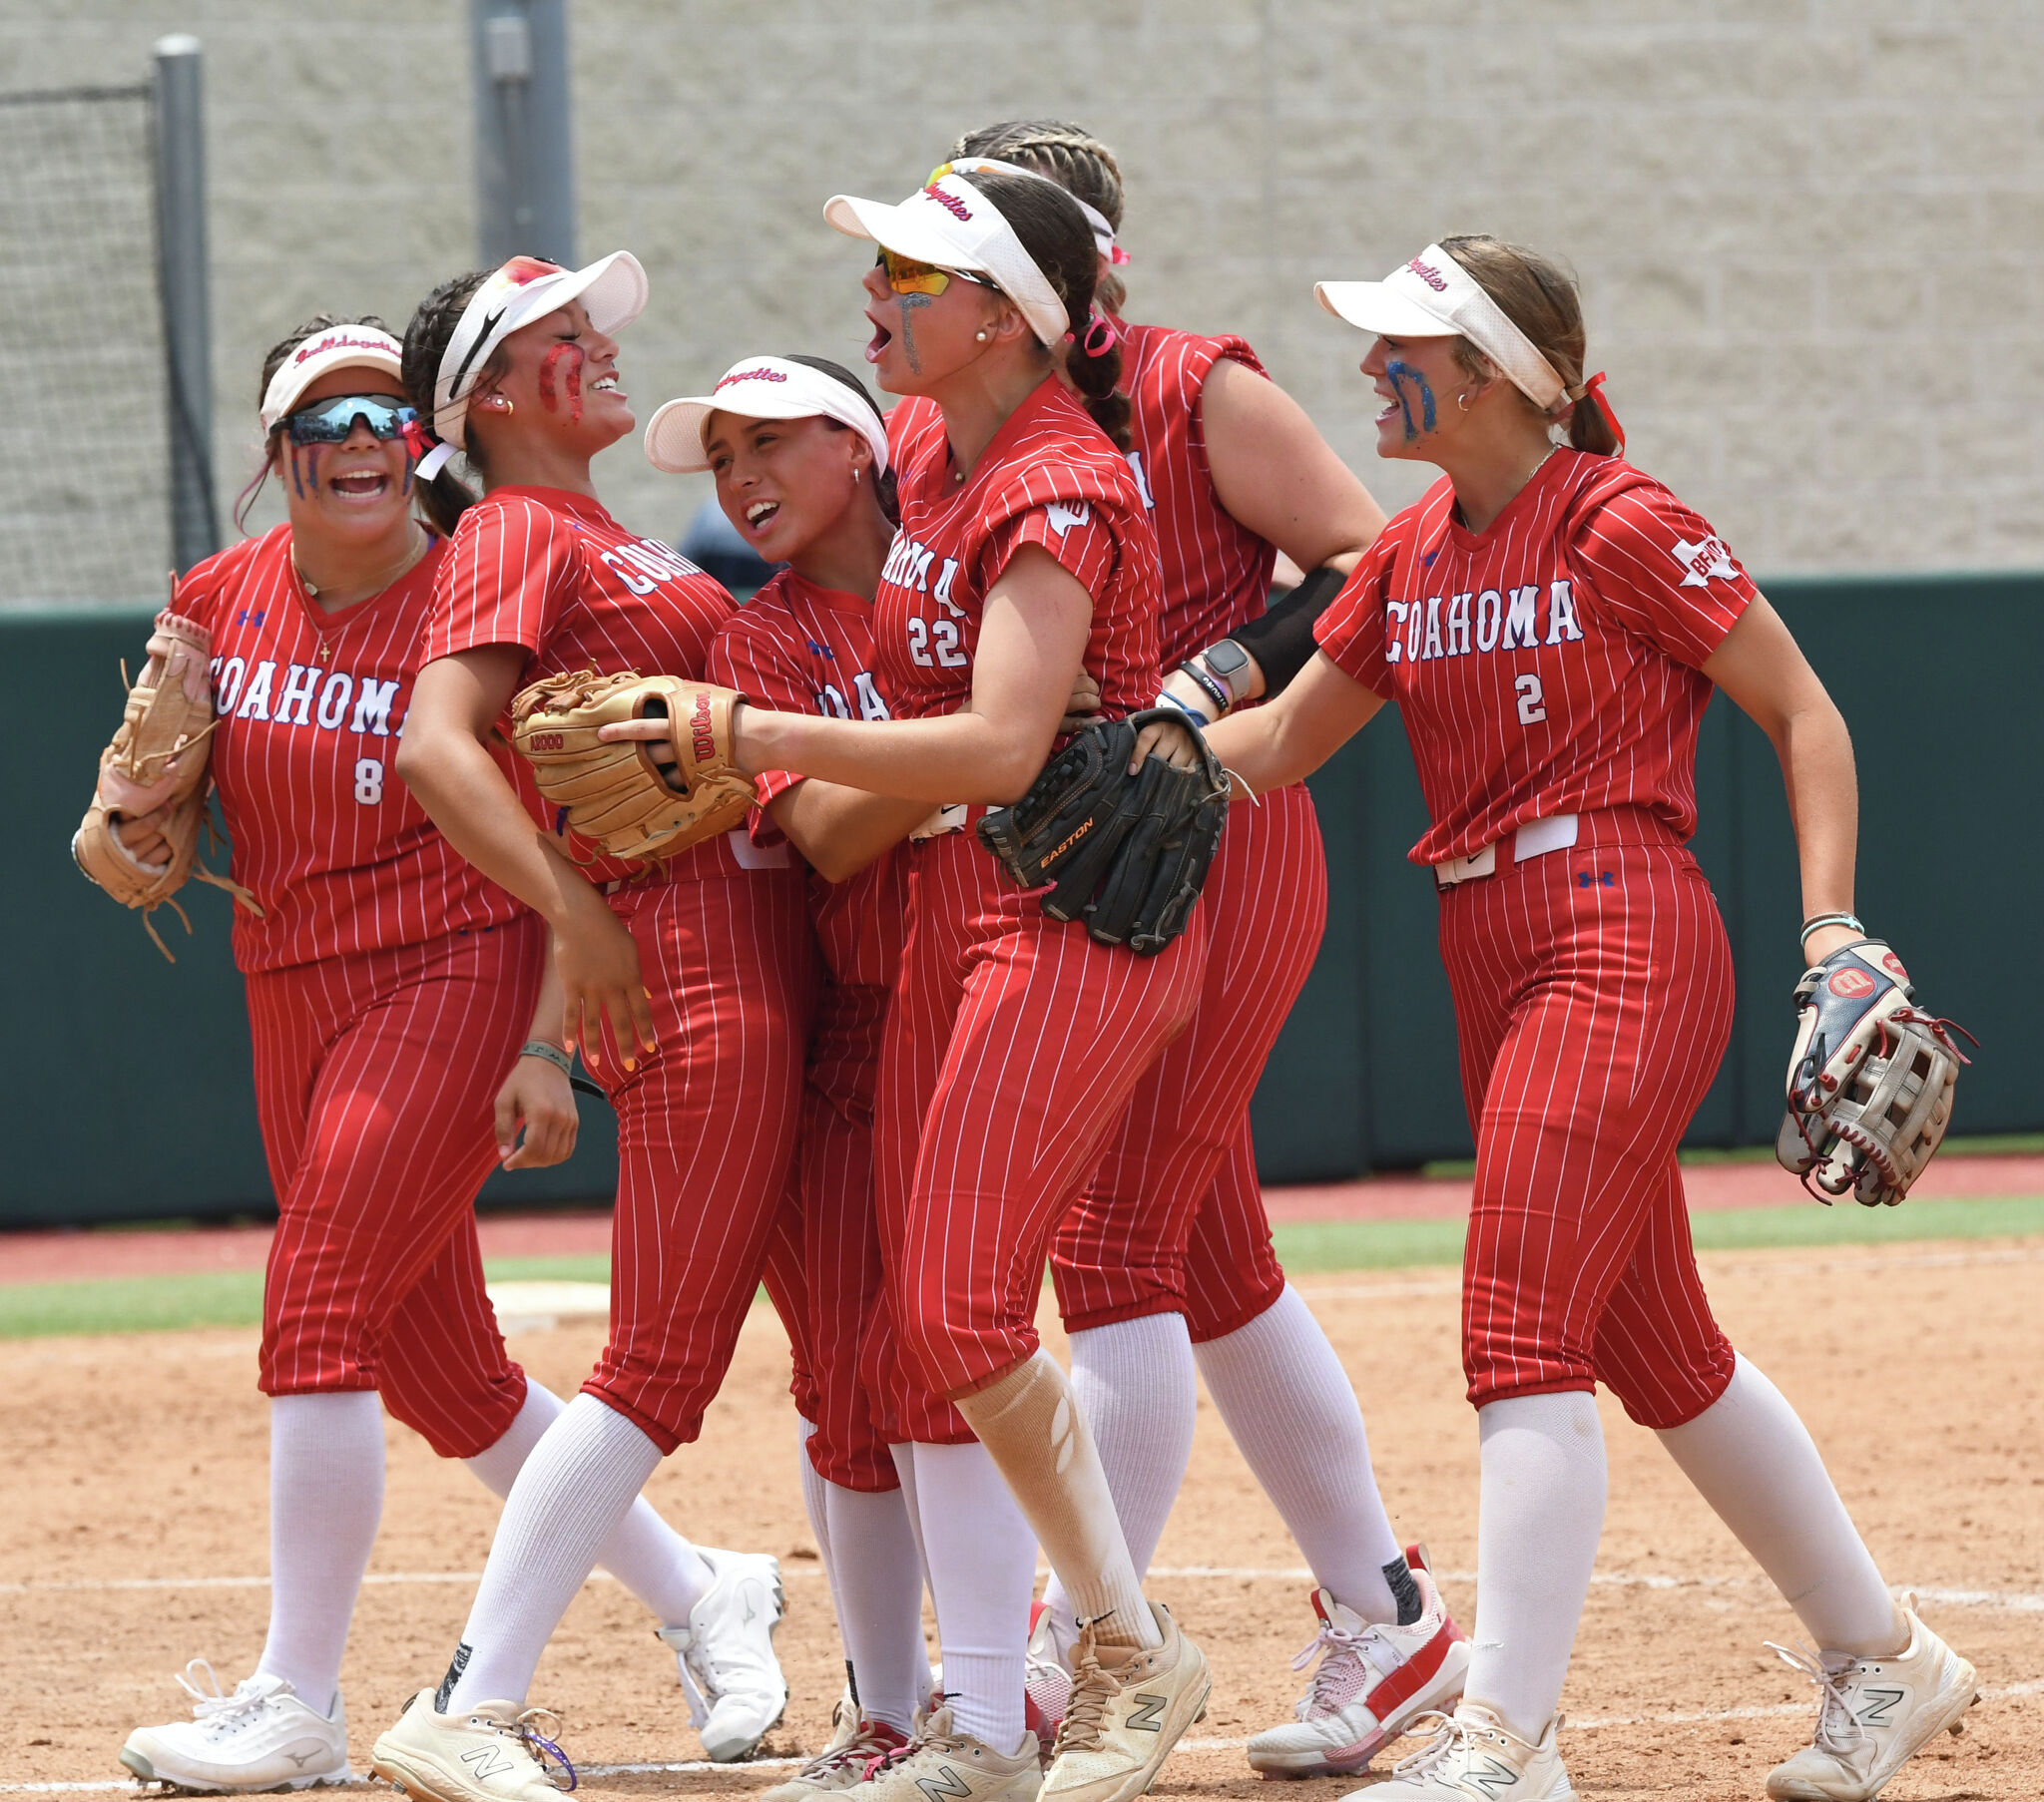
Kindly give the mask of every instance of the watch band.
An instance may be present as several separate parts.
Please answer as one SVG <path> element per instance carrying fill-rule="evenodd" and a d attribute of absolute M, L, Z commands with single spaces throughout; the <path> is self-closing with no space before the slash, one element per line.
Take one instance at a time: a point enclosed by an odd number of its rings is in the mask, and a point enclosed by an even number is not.
<path fill-rule="evenodd" d="M 1252 661 L 1249 651 L 1232 638 L 1225 638 L 1198 654 L 1194 661 L 1228 689 L 1233 704 L 1239 704 L 1248 698 L 1249 676 Z"/>

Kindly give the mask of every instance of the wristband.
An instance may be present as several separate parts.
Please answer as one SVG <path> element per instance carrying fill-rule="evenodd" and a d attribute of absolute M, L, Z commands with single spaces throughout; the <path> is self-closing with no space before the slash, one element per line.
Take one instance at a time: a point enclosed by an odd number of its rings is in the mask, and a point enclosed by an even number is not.
<path fill-rule="evenodd" d="M 1230 637 L 1219 641 L 1197 656 L 1194 661 L 1228 689 L 1232 704 L 1240 704 L 1249 697 L 1252 663 L 1249 653 Z"/>
<path fill-rule="evenodd" d="M 1862 922 L 1852 913 L 1839 911 L 1819 914 L 1808 919 L 1802 925 L 1799 936 L 1799 944 L 1806 944 L 1807 938 L 1820 929 L 1830 926 L 1844 926 L 1864 936 L 1866 930 Z"/>
<path fill-rule="evenodd" d="M 573 1077 L 573 1059 L 562 1049 L 544 1041 L 530 1040 L 521 1047 L 519 1056 L 538 1058 L 553 1065 L 565 1075 Z"/>
<path fill-rule="evenodd" d="M 1161 689 L 1153 704 L 1160 707 L 1169 706 L 1182 711 L 1202 728 L 1214 723 L 1207 715 L 1168 689 Z"/>
<path fill-rule="evenodd" d="M 1225 716 L 1234 704 L 1232 695 L 1222 683 L 1191 660 L 1178 665 L 1178 672 L 1185 675 L 1209 697 L 1216 707 L 1216 718 Z"/>

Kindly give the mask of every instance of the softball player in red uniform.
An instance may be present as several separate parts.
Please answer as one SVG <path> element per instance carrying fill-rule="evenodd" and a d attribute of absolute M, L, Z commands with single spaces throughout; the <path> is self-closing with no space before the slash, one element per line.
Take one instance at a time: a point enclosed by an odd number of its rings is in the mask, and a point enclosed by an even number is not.
<path fill-rule="evenodd" d="M 808 1050 L 795 1208 L 782 1212 L 766 1281 L 791 1334 L 805 1506 L 822 1555 L 845 1647 L 849 1695 L 830 1746 L 768 1797 L 785 1802 L 853 1785 L 872 1760 L 903 1745 L 929 1692 L 929 1671 L 921 1624 L 922 1565 L 876 1398 L 860 1375 L 861 1352 L 881 1315 L 881 1256 L 873 1199 L 873 1112 L 883 1029 L 906 924 L 907 857 L 892 848 L 929 810 L 775 770 L 762 776 L 752 832 L 763 847 L 791 842 L 809 864 L 808 908 L 825 969 Z M 787 565 L 722 626 L 710 653 L 710 676 L 763 705 L 838 718 L 890 718 L 877 668 L 872 602 L 896 527 L 884 421 L 861 382 L 832 362 L 800 357 L 753 356 L 736 363 L 709 395 L 667 403 L 647 426 L 647 456 L 670 473 L 713 472 L 724 513 L 766 562 Z"/>
<path fill-rule="evenodd" d="M 1736 1354 L 1712 1318 L 1693 1257 L 1676 1148 L 1719 1064 L 1733 1018 L 1732 960 L 1710 888 L 1684 844 L 1696 825 L 1695 734 L 1715 683 L 1766 729 L 1781 755 L 1798 842 L 1810 959 L 1858 937 L 1850 919 L 1857 798 L 1845 725 L 1782 623 L 1709 525 L 1618 454 L 1624 442 L 1593 378 L 1583 381 L 1584 328 L 1572 283 L 1547 259 L 1485 237 L 1447 237 L 1380 282 L 1321 283 L 1321 304 L 1376 337 L 1361 366 L 1386 404 L 1376 420 L 1380 454 L 1437 463 L 1446 478 L 1391 523 L 1317 627 L 1321 655 L 1273 704 L 1216 725 L 1210 742 L 1254 792 L 1298 779 L 1392 699 L 1411 738 L 1432 825 L 1410 855 L 1433 870 L 1478 1161 L 1464 1272 L 1463 1356 L 1482 1446 L 1478 1609 L 1465 1700 L 1380 1793 L 1397 1797 L 1572 1797 L 1555 1742 L 1556 1707 L 1592 1569 L 1605 1498 L 1605 1459 L 1592 1390 L 1601 1379 L 1663 1444 L 1797 1611 L 1821 1653 L 1790 1655 L 1821 1688 L 1815 1741 L 1770 1776 L 1770 1796 L 1861 1802 L 1975 1697 L 1974 1670 L 1889 1594 L 1796 1415 L 1761 1373 Z"/>
<path fill-rule="evenodd" d="M 873 1777 L 889 1799 L 941 1781 L 977 1798 L 1036 1794 L 1036 1740 L 1022 1725 L 1023 1669 L 1033 1559 L 996 1469 L 1091 1624 L 1081 1638 L 1075 1696 L 1043 1793 L 1087 1798 L 1138 1794 L 1205 1701 L 1203 1657 L 1142 1595 L 1090 1436 L 1060 1368 L 1039 1349 L 1031 1320 L 1051 1231 L 1081 1190 L 1141 1071 L 1191 1017 L 1203 960 L 1203 921 L 1157 959 L 1132 958 L 1047 919 L 965 829 L 981 806 L 1016 799 L 1042 767 L 1082 665 L 1116 716 L 1155 695 L 1160 573 L 1155 538 L 1128 466 L 1097 421 L 1122 427 L 1112 326 L 1092 313 L 1095 249 L 1077 206 L 1050 183 L 1000 175 L 940 178 L 896 208 L 838 197 L 825 210 L 839 230 L 879 241 L 880 263 L 868 276 L 871 361 L 883 387 L 937 400 L 946 428 L 898 470 L 903 520 L 877 596 L 880 672 L 896 720 L 834 720 L 748 707 L 737 717 L 738 752 L 751 768 L 787 770 L 939 806 L 909 850 L 909 927 L 878 1094 L 878 1199 L 893 1329 L 896 1409 L 936 1604 L 948 1698 L 910 1752 Z M 1051 353 L 1071 334 L 1080 400 L 1057 380 Z"/>
<path fill-rule="evenodd" d="M 558 1006 L 542 1003 L 543 940 L 533 915 L 453 852 L 389 768 L 410 704 L 416 642 L 445 546 L 417 523 L 398 341 L 374 322 L 318 317 L 274 347 L 262 368 L 266 467 L 283 482 L 289 522 L 202 563 L 179 585 L 171 607 L 209 634 L 217 725 L 210 759 L 233 843 L 233 873 L 261 909 L 236 912 L 235 956 L 247 979 L 259 1121 L 280 1214 L 266 1272 L 259 1386 L 271 1398 L 271 1616 L 257 1669 L 228 1696 L 196 1687 L 196 1719 L 136 1731 L 121 1758 L 139 1776 L 194 1790 L 239 1791 L 345 1781 L 350 1776 L 338 1677 L 348 1623 L 382 1510 L 384 1443 L 377 1396 L 444 1456 L 460 1458 L 501 1495 L 560 1402 L 508 1360 L 484 1286 L 471 1200 L 491 1166 L 555 1162 L 573 1147 L 576 1115 L 557 1046 Z M 671 1624 L 688 1623 L 675 1570 L 697 1556 L 640 1501 L 604 1548 L 603 1561 Z M 131 851 L 152 862 L 162 840 L 149 815 L 122 827 Z"/>
<path fill-rule="evenodd" d="M 1313 805 L 1302 784 L 1288 785 L 1232 818 L 1204 891 L 1209 960 L 1194 1021 L 1145 1074 L 1083 1202 L 1061 1226 L 1051 1266 L 1070 1339 L 1073 1385 L 1085 1405 L 1138 1571 L 1146 1571 L 1190 1460 L 1197 1396 L 1196 1365 L 1232 1434 L 1314 1570 L 1318 1666 L 1292 1720 L 1251 1738 L 1251 1765 L 1285 1776 L 1356 1772 L 1413 1717 L 1458 1695 L 1469 1652 L 1426 1572 L 1408 1570 L 1373 1479 L 1364 1422 L 1349 1380 L 1304 1301 L 1284 1284 L 1262 1201 L 1249 1119 L 1249 1101 L 1316 952 L 1325 911 L 1326 871 Z M 1168 698 L 1209 724 L 1263 686 L 1264 671 L 1232 637 L 1263 617 L 1278 550 L 1333 589 L 1384 526 L 1383 513 L 1242 340 L 1125 323 L 1118 317 L 1132 417 L 1128 458 L 1159 534 L 1165 578 L 1161 638 Z M 1101 257 L 1100 292 L 1119 315 L 1123 185 L 1111 151 L 1075 125 L 1024 120 L 967 133 L 954 147 L 952 169 L 1016 169 L 1058 182 L 1086 208 Z M 1070 1603 L 1053 1577 L 1032 1643 L 1031 1692 L 1054 1714 L 1076 1628 Z M 904 401 L 891 422 L 902 443 L 930 424 L 929 402 Z"/>
<path fill-rule="evenodd" d="M 784 854 L 761 857 L 742 834 L 706 841 L 645 877 L 574 850 L 536 824 L 489 747 L 514 691 L 539 676 L 584 668 L 700 676 L 731 597 L 693 565 L 618 525 L 594 498 L 589 459 L 633 428 L 610 334 L 640 311 L 647 287 L 637 260 L 621 252 L 575 272 L 527 258 L 445 284 L 421 306 L 406 334 L 406 384 L 441 441 L 420 465 L 443 509 L 467 498 L 442 471 L 457 444 L 485 480 L 486 498 L 462 510 L 434 588 L 399 770 L 458 852 L 536 909 L 551 931 L 570 1037 L 605 1079 L 618 1114 L 619 1157 L 611 1338 L 591 1378 L 535 1448 L 511 1494 L 462 1642 L 439 1692 L 424 1689 L 377 1743 L 374 1768 L 412 1792 L 450 1802 L 553 1795 L 522 1701 L 550 1633 L 660 1458 L 697 1435 L 759 1281 L 795 1138 L 813 965 L 801 873 Z M 768 1637 L 781 1612 L 776 1565 L 765 1557 L 712 1553 L 686 1574 L 699 1595 L 686 1622 L 669 1629 L 710 1755 L 744 1757 L 779 1715 L 786 1696 Z"/>

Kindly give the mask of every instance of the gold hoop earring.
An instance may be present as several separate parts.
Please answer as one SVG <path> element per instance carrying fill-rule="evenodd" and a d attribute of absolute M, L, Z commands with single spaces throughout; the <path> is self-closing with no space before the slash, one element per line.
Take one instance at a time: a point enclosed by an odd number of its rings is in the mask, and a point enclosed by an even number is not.
<path fill-rule="evenodd" d="M 1465 391 L 1457 394 L 1458 407 L 1461 412 L 1466 413 L 1468 410 L 1468 397 Z"/>

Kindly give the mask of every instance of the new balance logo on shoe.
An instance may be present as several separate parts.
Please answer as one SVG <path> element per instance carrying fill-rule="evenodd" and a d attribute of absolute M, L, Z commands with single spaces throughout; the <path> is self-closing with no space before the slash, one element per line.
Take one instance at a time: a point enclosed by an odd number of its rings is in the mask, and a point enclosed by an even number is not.
<path fill-rule="evenodd" d="M 474 1777 L 480 1782 L 506 1773 L 514 1769 L 514 1763 L 499 1746 L 486 1745 L 473 1748 L 460 1754 L 460 1761 L 471 1766 Z"/>
<path fill-rule="evenodd" d="M 963 1798 L 971 1796 L 971 1786 L 949 1764 L 939 1765 L 936 1776 L 918 1779 L 916 1786 L 930 1802 L 944 1802 L 944 1798 Z"/>
<path fill-rule="evenodd" d="M 1520 1773 L 1508 1765 L 1493 1758 L 1485 1758 L 1485 1770 L 1470 1769 L 1463 1774 L 1463 1781 L 1481 1790 L 1486 1797 L 1497 1798 L 1518 1781 Z"/>
<path fill-rule="evenodd" d="M 1856 1712 L 1855 1717 L 1863 1726 L 1887 1727 L 1893 1724 L 1893 1710 L 1906 1699 L 1907 1692 L 1899 1688 L 1868 1688 L 1862 1690 L 1863 1704 Z"/>
<path fill-rule="evenodd" d="M 1126 1726 L 1130 1729 L 1157 1733 L 1162 1731 L 1162 1715 L 1168 1704 L 1168 1697 L 1156 1695 L 1141 1694 L 1135 1698 L 1140 1705 L 1127 1717 Z"/>

